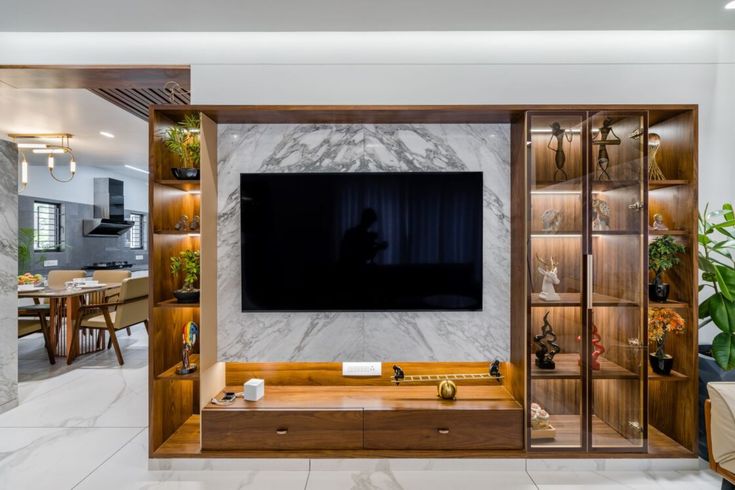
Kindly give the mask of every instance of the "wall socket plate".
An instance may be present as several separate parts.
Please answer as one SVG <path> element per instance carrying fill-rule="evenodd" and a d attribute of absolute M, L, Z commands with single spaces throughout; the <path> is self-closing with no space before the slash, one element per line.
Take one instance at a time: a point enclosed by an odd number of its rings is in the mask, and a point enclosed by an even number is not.
<path fill-rule="evenodd" d="M 52 260 L 46 260 L 43 262 L 43 266 L 45 267 L 49 267 L 58 266 L 58 260 L 54 260 L 56 259 Z"/>
<path fill-rule="evenodd" d="M 346 376 L 369 377 L 373 376 L 377 377 L 381 376 L 382 367 L 381 362 L 342 362 L 342 375 Z"/>
<path fill-rule="evenodd" d="M 135 255 L 135 260 L 142 260 L 144 259 L 144 255 Z"/>

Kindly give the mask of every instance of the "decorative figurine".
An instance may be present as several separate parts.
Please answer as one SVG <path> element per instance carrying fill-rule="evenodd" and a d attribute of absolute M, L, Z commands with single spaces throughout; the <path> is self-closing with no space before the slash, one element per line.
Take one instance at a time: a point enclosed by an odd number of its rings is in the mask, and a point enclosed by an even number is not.
<path fill-rule="evenodd" d="M 663 217 L 661 214 L 657 213 L 653 215 L 653 222 L 651 226 L 652 231 L 653 230 L 658 230 L 662 231 L 670 229 L 665 225 L 663 221 Z"/>
<path fill-rule="evenodd" d="M 500 361 L 496 359 L 489 366 L 488 373 L 454 374 L 406 375 L 404 371 L 397 365 L 393 365 L 394 374 L 391 378 L 391 382 L 398 386 L 402 383 L 416 383 L 439 382 L 437 386 L 437 392 L 439 397 L 444 400 L 455 400 L 458 389 L 454 381 L 461 380 L 494 380 L 499 383 L 505 378 L 500 371 Z"/>
<path fill-rule="evenodd" d="M 593 322 L 593 326 L 591 334 L 591 342 L 593 346 L 593 351 L 591 354 L 591 366 L 592 370 L 601 370 L 601 363 L 599 357 L 606 352 L 605 348 L 601 343 L 601 337 L 598 330 L 598 327 Z M 581 336 L 578 336 L 576 340 L 581 343 Z M 581 365 L 581 356 L 578 363 Z"/>
<path fill-rule="evenodd" d="M 184 326 L 182 330 L 182 338 L 183 342 L 182 355 L 182 367 L 176 370 L 176 374 L 180 375 L 184 375 L 192 373 L 196 371 L 198 365 L 190 363 L 190 356 L 192 352 L 194 344 L 196 343 L 198 332 L 198 326 L 194 321 L 189 321 Z"/>
<path fill-rule="evenodd" d="M 174 227 L 176 231 L 185 231 L 188 229 L 189 223 L 188 225 L 189 220 L 188 216 L 184 215 L 182 215 Z"/>
<path fill-rule="evenodd" d="M 547 148 L 555 152 L 555 161 L 556 169 L 553 177 L 555 181 L 560 181 L 567 180 L 568 177 L 564 169 L 566 159 L 563 147 L 563 143 L 565 139 L 571 144 L 574 135 L 569 131 L 562 128 L 560 122 L 553 122 L 551 125 L 552 132 Z M 556 138 L 556 148 L 552 147 L 552 143 Z M 557 179 L 557 175 L 561 174 L 562 179 Z"/>
<path fill-rule="evenodd" d="M 547 411 L 543 409 L 540 405 L 536 403 L 531 403 L 531 425 L 532 429 L 537 430 L 542 429 L 546 429 L 550 427 L 549 421 L 550 417 Z"/>
<path fill-rule="evenodd" d="M 439 383 L 437 388 L 438 392 L 438 397 L 444 400 L 456 400 L 457 386 L 453 381 L 449 380 L 444 380 Z"/>
<path fill-rule="evenodd" d="M 547 311 L 544 316 L 540 334 L 534 336 L 534 342 L 538 348 L 535 353 L 536 357 L 536 366 L 541 369 L 555 369 L 555 363 L 553 359 L 556 354 L 560 352 L 560 346 L 556 343 L 557 337 L 553 330 L 551 325 L 548 320 L 549 313 L 551 312 Z"/>
<path fill-rule="evenodd" d="M 595 231 L 606 231 L 610 230 L 609 221 L 610 223 L 610 211 L 608 203 L 606 201 L 599 199 L 592 199 L 592 229 Z"/>
<path fill-rule="evenodd" d="M 657 160 L 657 153 L 661 144 L 661 137 L 655 133 L 649 133 L 648 137 L 649 161 L 649 180 L 665 180 L 666 178 L 659 166 Z"/>
<path fill-rule="evenodd" d="M 194 215 L 191 222 L 189 224 L 189 230 L 198 232 L 200 229 L 200 218 L 198 215 Z"/>
<path fill-rule="evenodd" d="M 561 211 L 551 208 L 545 211 L 542 215 L 542 228 L 544 232 L 558 232 L 561 226 L 563 215 Z"/>
<path fill-rule="evenodd" d="M 612 127 L 612 118 L 606 118 L 603 123 L 602 127 L 599 128 L 599 139 L 592 139 L 592 144 L 599 146 L 597 162 L 600 172 L 596 179 L 599 180 L 611 180 L 611 178 L 607 171 L 609 164 L 609 155 L 607 149 L 608 145 L 621 145 L 621 140 L 615 133 Z M 611 134 L 612 138 L 608 139 Z"/>
<path fill-rule="evenodd" d="M 557 265 L 559 264 L 554 261 L 553 257 L 550 258 L 550 262 L 546 262 L 537 255 L 536 256 L 537 260 L 543 265 L 538 267 L 538 271 L 543 277 L 542 289 L 539 295 L 539 299 L 546 301 L 558 301 L 561 299 L 559 294 L 554 290 L 554 285 L 558 285 L 560 281 L 557 275 Z"/>

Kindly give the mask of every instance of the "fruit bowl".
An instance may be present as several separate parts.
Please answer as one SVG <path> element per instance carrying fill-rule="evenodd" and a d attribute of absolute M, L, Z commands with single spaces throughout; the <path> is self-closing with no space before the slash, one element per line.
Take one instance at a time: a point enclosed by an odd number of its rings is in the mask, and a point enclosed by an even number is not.
<path fill-rule="evenodd" d="M 17 283 L 20 290 L 23 285 L 27 289 L 31 289 L 39 286 L 43 284 L 43 276 L 40 274 L 35 274 L 25 273 L 17 277 Z"/>

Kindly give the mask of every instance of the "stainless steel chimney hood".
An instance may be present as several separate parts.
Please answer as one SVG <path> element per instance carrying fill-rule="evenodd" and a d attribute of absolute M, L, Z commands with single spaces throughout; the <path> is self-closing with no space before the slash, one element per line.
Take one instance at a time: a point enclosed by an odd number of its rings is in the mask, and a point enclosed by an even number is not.
<path fill-rule="evenodd" d="M 83 220 L 83 230 L 84 236 L 101 237 L 112 237 L 121 235 L 133 226 L 133 222 L 124 219 L 124 181 L 108 178 L 94 178 L 94 218 Z"/>

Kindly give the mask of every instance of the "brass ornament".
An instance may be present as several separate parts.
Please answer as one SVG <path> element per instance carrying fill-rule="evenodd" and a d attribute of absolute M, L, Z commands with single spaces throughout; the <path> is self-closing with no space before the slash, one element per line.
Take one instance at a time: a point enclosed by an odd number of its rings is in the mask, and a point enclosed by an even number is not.
<path fill-rule="evenodd" d="M 455 400 L 457 391 L 457 386 L 453 381 L 449 380 L 444 380 L 439 383 L 438 388 L 438 397 L 444 400 Z"/>

